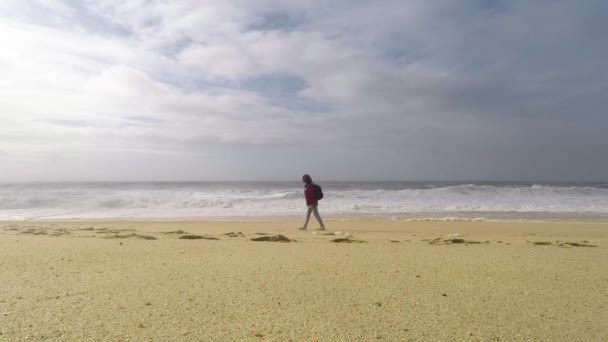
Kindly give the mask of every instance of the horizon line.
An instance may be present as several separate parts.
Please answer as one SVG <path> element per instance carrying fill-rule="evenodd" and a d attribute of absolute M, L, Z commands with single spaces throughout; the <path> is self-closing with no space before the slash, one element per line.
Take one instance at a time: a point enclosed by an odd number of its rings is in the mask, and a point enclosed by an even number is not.
<path fill-rule="evenodd" d="M 538 179 L 531 180 L 513 179 L 458 179 L 454 180 L 436 179 L 418 179 L 400 180 L 390 179 L 386 180 L 370 179 L 337 180 L 331 179 L 321 179 L 317 178 L 317 180 L 325 182 L 344 183 L 352 182 L 361 183 L 373 183 L 388 182 L 395 183 L 399 182 L 406 183 L 496 183 L 588 183 L 608 183 L 608 180 L 560 180 Z M 272 183 L 300 182 L 298 178 L 291 180 L 260 180 L 262 179 L 220 180 L 217 179 L 213 180 L 40 180 L 18 181 L 0 181 L 0 184 L 40 184 L 44 183 L 48 184 L 53 183 L 57 184 L 62 183 L 242 183 L 249 182 Z"/>

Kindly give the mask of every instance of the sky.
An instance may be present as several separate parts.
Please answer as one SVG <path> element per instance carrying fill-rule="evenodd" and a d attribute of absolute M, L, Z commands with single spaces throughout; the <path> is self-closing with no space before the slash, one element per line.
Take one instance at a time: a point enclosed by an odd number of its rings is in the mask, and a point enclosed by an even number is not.
<path fill-rule="evenodd" d="M 508 180 L 587 181 L 608 179 L 608 65 L 608 2 L 601 0 L 447 0 L 351 1 L 337 0 L 224 0 L 216 1 L 88 0 L 1 0 L 0 9 L 0 182 L 43 181 L 224 180 L 299 180 L 303 172 L 324 180 Z"/>

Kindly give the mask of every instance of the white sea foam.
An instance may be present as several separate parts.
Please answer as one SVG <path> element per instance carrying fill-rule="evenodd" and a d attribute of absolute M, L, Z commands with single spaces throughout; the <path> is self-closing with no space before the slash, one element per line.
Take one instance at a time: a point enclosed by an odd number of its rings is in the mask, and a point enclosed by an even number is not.
<path fill-rule="evenodd" d="M 237 183 L 93 183 L 89 184 L 42 184 L 0 185 L 0 220 L 45 219 L 146 218 L 265 217 L 300 215 L 305 211 L 302 188 L 297 184 Z M 608 218 L 608 189 L 601 185 L 568 186 L 539 184 L 521 185 L 462 184 L 457 185 L 428 184 L 411 186 L 399 184 L 349 183 L 324 184 L 325 197 L 321 202 L 320 211 L 328 217 L 354 218 L 372 215 L 385 215 L 386 220 L 439 220 L 448 221 L 510 218 L 577 217 L 581 215 L 590 218 Z"/>

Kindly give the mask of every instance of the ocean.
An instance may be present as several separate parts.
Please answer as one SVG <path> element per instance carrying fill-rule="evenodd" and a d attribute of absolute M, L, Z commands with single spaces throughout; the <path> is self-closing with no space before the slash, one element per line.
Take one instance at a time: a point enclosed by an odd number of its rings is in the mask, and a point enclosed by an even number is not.
<path fill-rule="evenodd" d="M 302 217 L 306 209 L 304 201 L 302 184 L 298 182 L 94 182 L 90 183 L 46 183 L 0 184 L 0 220 L 99 219 L 220 219 L 246 220 L 265 219 L 289 219 Z M 352 220 L 368 219 L 387 220 L 543 220 L 600 220 L 608 218 L 608 183 L 546 183 L 486 182 L 343 182 L 319 181 L 325 195 L 319 206 L 320 213 L 327 219 Z"/>

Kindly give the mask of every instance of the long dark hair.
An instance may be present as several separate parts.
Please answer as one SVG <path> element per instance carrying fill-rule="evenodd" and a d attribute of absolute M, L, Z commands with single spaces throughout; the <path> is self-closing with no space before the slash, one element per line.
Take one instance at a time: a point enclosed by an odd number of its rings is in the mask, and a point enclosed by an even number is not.
<path fill-rule="evenodd" d="M 302 181 L 307 184 L 313 183 L 312 182 L 312 180 L 310 176 L 311 175 L 305 174 L 302 177 Z"/>

